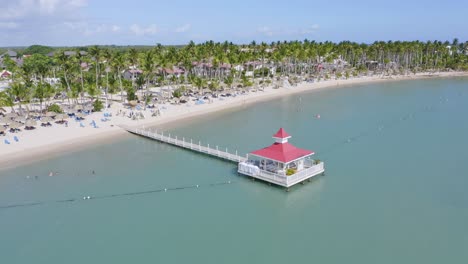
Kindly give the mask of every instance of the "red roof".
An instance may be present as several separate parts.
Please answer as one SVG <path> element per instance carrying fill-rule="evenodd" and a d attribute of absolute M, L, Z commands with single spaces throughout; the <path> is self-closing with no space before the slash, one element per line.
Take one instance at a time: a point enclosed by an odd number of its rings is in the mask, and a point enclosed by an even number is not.
<path fill-rule="evenodd" d="M 289 143 L 275 143 L 268 147 L 258 150 L 250 153 L 257 156 L 258 156 L 285 163 L 298 159 L 302 157 L 314 154 L 314 152 L 307 150 L 298 148 Z M 289 136 L 288 134 L 285 135 Z"/>
<path fill-rule="evenodd" d="M 285 138 L 292 137 L 282 128 L 280 128 L 277 133 L 272 136 L 275 138 L 279 138 L 283 139 Z"/>

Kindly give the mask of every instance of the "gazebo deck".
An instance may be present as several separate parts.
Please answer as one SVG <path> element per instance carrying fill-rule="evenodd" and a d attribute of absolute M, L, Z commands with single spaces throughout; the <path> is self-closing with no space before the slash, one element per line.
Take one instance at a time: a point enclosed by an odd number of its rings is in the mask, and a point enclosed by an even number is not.
<path fill-rule="evenodd" d="M 244 162 L 240 162 L 238 168 L 238 173 L 239 173 L 268 182 L 281 186 L 289 188 L 294 185 L 309 179 L 317 175 L 324 173 L 324 163 L 320 162 L 317 164 L 312 164 L 309 166 L 305 166 L 305 168 L 291 175 L 287 175 L 284 173 L 277 173 L 266 170 L 259 169 L 259 167 L 248 161 Z"/>

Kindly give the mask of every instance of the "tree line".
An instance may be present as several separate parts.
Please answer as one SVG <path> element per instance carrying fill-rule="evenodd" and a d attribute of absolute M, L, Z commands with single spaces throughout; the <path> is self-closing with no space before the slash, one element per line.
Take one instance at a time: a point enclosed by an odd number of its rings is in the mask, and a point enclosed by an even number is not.
<path fill-rule="evenodd" d="M 35 54 L 23 59 L 23 65 L 18 65 L 7 57 L 2 58 L 4 67 L 12 73 L 12 82 L 9 88 L 0 93 L 0 106 L 21 105 L 35 100 L 41 106 L 53 99 L 66 100 L 70 103 L 82 103 L 87 99 L 95 100 L 102 95 L 111 99 L 113 94 L 121 94 L 121 99 L 133 100 L 140 99 L 147 102 L 151 99 L 150 86 L 170 86 L 175 89 L 174 96 L 180 97 L 187 88 L 217 90 L 239 88 L 247 89 L 253 86 L 269 85 L 287 77 L 290 82 L 308 79 L 348 78 L 352 76 L 356 77 L 366 74 L 379 74 L 383 75 L 406 74 L 429 71 L 468 70 L 468 42 L 452 41 L 377 41 L 371 44 L 367 44 L 344 41 L 337 43 L 330 42 L 300 41 L 261 43 L 252 42 L 246 45 L 237 45 L 230 42 L 217 42 L 209 41 L 199 44 L 191 42 L 183 46 L 164 46 L 159 44 L 149 47 L 129 47 L 95 46 L 75 48 L 72 53 L 64 53 L 65 49 L 57 49 L 52 57 L 46 55 L 52 50 L 44 46 L 32 46 L 27 51 Z M 131 78 L 124 79 L 123 71 L 133 69 Z M 174 74 L 173 69 L 180 69 L 179 74 Z M 56 83 L 50 80 L 61 80 Z"/>

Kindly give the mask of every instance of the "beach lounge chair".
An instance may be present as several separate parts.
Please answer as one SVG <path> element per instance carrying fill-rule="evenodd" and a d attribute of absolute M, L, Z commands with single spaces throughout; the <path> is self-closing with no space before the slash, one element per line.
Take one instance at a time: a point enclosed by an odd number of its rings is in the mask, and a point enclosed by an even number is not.
<path fill-rule="evenodd" d="M 10 144 L 10 143 L 6 138 L 4 141 L 5 144 Z"/>
<path fill-rule="evenodd" d="M 80 127 L 83 127 L 84 129 L 85 125 L 81 122 L 80 123 Z"/>
<path fill-rule="evenodd" d="M 14 140 L 17 142 L 19 142 L 19 138 L 16 136 L 14 136 Z"/>

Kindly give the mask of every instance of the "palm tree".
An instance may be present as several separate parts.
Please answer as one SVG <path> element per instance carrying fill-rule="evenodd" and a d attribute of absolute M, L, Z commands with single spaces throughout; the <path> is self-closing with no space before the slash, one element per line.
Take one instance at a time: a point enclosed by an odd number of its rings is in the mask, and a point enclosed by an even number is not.
<path fill-rule="evenodd" d="M 144 55 L 142 64 L 145 76 L 146 82 L 146 91 L 144 95 L 144 99 L 145 103 L 147 100 L 147 96 L 149 95 L 149 92 L 150 80 L 153 75 L 154 67 L 154 63 L 153 52 L 150 50 L 144 54 Z M 144 109 L 146 110 L 146 102 L 145 104 Z"/>
<path fill-rule="evenodd" d="M 109 64 L 111 64 L 111 61 L 113 57 L 112 54 L 109 49 L 105 49 L 104 51 L 103 49 L 103 58 L 105 59 L 105 63 L 106 81 L 106 85 L 105 94 L 106 104 L 105 109 L 109 108 L 108 107 L 108 99 L 109 81 L 109 73 L 110 71 Z"/>
<path fill-rule="evenodd" d="M 95 62 L 95 69 L 96 77 L 95 81 L 97 90 L 99 88 L 99 84 L 100 66 L 99 68 L 101 53 L 101 49 L 96 45 L 93 46 L 89 48 L 89 54 Z"/>
<path fill-rule="evenodd" d="M 122 104 L 124 101 L 123 91 L 122 78 L 122 70 L 124 69 L 125 65 L 125 60 L 124 56 L 121 52 L 117 52 L 119 53 L 116 53 L 112 61 L 113 68 L 115 69 L 117 77 L 119 82 L 119 86 L 120 90 Z"/>
<path fill-rule="evenodd" d="M 10 88 L 6 90 L 9 95 L 10 98 L 14 98 L 18 101 L 20 114 L 24 113 L 23 112 L 22 107 L 22 103 L 30 94 L 29 87 L 23 83 L 19 82 L 15 82 L 11 84 Z"/>

